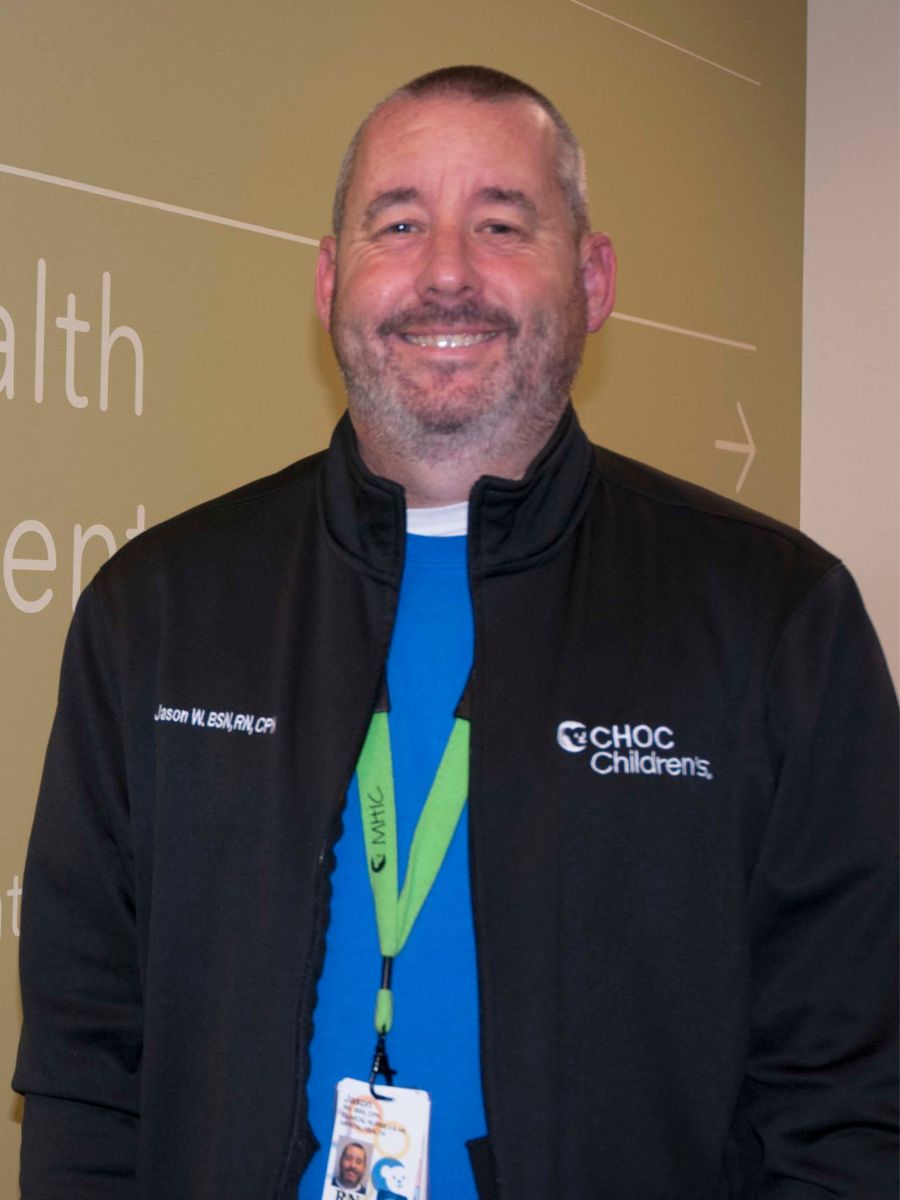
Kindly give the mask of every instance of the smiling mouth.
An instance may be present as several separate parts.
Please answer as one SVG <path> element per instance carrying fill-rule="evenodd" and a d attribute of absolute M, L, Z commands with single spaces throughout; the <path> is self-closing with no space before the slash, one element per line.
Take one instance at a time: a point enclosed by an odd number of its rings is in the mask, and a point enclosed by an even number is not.
<path fill-rule="evenodd" d="M 401 339 L 410 344 L 426 348 L 450 349 L 467 347 L 486 342 L 499 336 L 500 330 L 478 333 L 442 333 L 423 335 L 400 333 Z"/>

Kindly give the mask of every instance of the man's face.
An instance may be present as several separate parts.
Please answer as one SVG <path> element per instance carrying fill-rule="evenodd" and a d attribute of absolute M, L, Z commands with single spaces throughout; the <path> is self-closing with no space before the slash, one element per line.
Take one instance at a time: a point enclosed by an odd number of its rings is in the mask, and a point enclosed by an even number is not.
<path fill-rule="evenodd" d="M 339 245 L 324 239 L 317 273 L 317 303 L 345 376 L 354 424 L 412 453 L 439 457 L 441 443 L 454 448 L 475 440 L 550 429 L 564 408 L 588 330 L 600 327 L 611 306 L 613 259 L 604 235 L 575 236 L 572 218 L 556 176 L 556 131 L 546 113 L 528 99 L 483 104 L 459 97 L 395 101 L 375 116 L 362 142 L 349 190 Z"/>
<path fill-rule="evenodd" d="M 358 1188 L 364 1176 L 366 1167 L 366 1156 L 364 1150 L 359 1146 L 352 1144 L 347 1144 L 342 1152 L 338 1169 L 338 1179 L 342 1186 L 353 1188 Z"/>

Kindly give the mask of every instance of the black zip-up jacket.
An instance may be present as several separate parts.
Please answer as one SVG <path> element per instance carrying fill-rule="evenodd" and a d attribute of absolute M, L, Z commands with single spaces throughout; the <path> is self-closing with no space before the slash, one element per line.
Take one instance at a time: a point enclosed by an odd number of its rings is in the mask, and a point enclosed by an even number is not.
<path fill-rule="evenodd" d="M 480 479 L 471 495 L 469 561 L 476 636 L 471 705 L 470 859 L 480 1001 L 482 1078 L 490 1137 L 472 1147 L 482 1194 L 595 1200 L 802 1200 L 894 1198 L 895 707 L 883 659 L 851 580 L 841 565 L 794 530 L 587 443 L 570 411 L 523 481 Z M 305 1103 L 307 1052 L 328 911 L 328 869 L 345 793 L 383 673 L 403 565 L 403 490 L 366 472 L 345 417 L 330 450 L 146 532 L 104 567 L 81 599 L 66 648 L 59 700 L 26 868 L 22 937 L 23 1035 L 14 1086 L 25 1093 L 23 1200 L 290 1200 L 312 1148 Z"/>

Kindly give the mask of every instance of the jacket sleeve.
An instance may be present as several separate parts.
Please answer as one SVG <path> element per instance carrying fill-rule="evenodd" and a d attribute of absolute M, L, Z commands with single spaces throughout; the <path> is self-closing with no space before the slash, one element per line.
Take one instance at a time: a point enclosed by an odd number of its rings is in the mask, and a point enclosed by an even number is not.
<path fill-rule="evenodd" d="M 26 1096 L 22 1137 L 21 1192 L 24 1200 L 132 1200 L 138 1132 L 142 1009 L 136 938 L 132 855 L 118 692 L 98 601 L 90 587 L 80 600 L 66 644 L 58 700 L 25 868 L 20 957 L 24 1022 L 13 1086 Z"/>
<path fill-rule="evenodd" d="M 896 1200 L 896 1032 L 897 802 L 896 703 L 884 659 L 851 577 L 839 564 L 815 585 L 788 623 L 771 664 L 769 718 L 778 779 L 763 846 L 751 883 L 753 973 L 751 1045 L 745 1091 L 746 1111 L 761 1160 L 760 1195 L 769 1200 L 809 1200 L 836 1197 L 871 1200 Z"/>

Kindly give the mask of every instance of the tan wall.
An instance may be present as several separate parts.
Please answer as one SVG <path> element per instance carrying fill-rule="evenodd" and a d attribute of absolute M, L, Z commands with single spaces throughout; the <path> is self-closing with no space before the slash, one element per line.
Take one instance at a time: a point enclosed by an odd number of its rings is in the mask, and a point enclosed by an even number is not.
<path fill-rule="evenodd" d="M 337 380 L 310 303 L 315 240 L 327 227 L 332 182 L 343 147 L 362 112 L 386 90 L 424 69 L 476 60 L 522 75 L 556 100 L 586 144 L 596 221 L 613 234 L 622 260 L 619 313 L 589 351 L 575 399 L 593 437 L 734 496 L 790 521 L 798 518 L 805 5 L 799 0 L 596 0 L 457 0 L 452 9 L 405 0 L 256 5 L 247 0 L 142 4 L 28 2 L 6 7 L 0 21 L 4 63 L 0 78 L 0 532 L 0 649 L 4 684 L 0 744 L 0 1080 L 11 1075 L 19 1017 L 15 964 L 25 844 L 51 715 L 61 643 L 78 587 L 131 531 L 321 446 L 342 405 Z M 0 1104 L 0 1200 L 15 1196 L 18 1101 Z M 110 195 L 109 191 L 192 210 L 183 213 Z M 717 443 L 745 443 L 751 433 L 756 457 Z"/>

